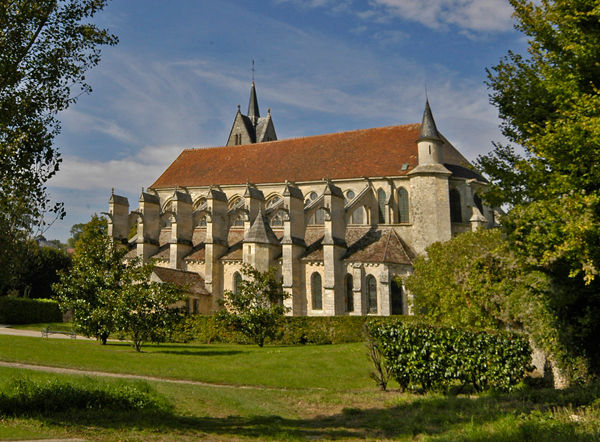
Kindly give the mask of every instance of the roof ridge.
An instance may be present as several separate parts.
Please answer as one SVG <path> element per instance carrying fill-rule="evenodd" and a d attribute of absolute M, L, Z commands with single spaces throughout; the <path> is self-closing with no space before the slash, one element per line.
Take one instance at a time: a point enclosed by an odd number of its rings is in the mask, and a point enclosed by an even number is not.
<path fill-rule="evenodd" d="M 261 145 L 271 145 L 283 142 L 286 142 L 294 140 L 299 140 L 322 137 L 331 137 L 343 134 L 347 134 L 370 131 L 387 129 L 400 128 L 414 126 L 420 126 L 420 123 L 409 123 L 411 124 L 393 125 L 371 128 L 356 129 L 347 131 L 343 131 L 330 133 L 314 135 L 293 137 L 291 138 L 279 139 L 266 142 L 255 143 L 229 146 L 213 146 L 199 147 L 183 148 L 182 152 L 189 151 L 205 150 L 229 148 L 236 148 L 236 149 Z"/>

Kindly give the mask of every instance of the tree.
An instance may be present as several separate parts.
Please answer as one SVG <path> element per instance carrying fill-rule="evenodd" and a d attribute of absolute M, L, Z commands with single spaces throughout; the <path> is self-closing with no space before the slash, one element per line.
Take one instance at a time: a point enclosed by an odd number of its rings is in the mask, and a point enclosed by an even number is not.
<path fill-rule="evenodd" d="M 63 250 L 51 247 L 40 246 L 35 241 L 31 240 L 23 244 L 26 249 L 22 259 L 21 259 L 16 267 L 15 283 L 13 289 L 17 290 L 23 296 L 34 298 L 51 298 L 55 295 L 52 286 L 53 284 L 59 281 L 59 272 L 67 270 L 71 264 L 71 257 Z"/>
<path fill-rule="evenodd" d="M 94 336 L 106 344 L 108 337 L 116 331 L 122 331 L 130 336 L 136 350 L 140 352 L 143 342 L 150 340 L 160 342 L 169 333 L 180 318 L 179 310 L 172 305 L 183 299 L 182 289 L 171 284 L 151 282 L 150 277 L 154 263 L 143 263 L 137 258 L 124 258 L 128 251 L 126 247 L 112 242 L 107 233 L 107 220 L 94 215 L 90 221 L 83 226 L 79 239 L 76 243 L 71 271 L 61 273 L 61 281 L 54 286 L 62 309 L 72 311 L 74 327 L 86 336 Z"/>
<path fill-rule="evenodd" d="M 225 290 L 222 305 L 226 308 L 217 313 L 219 319 L 234 329 L 241 332 L 256 343 L 259 347 L 263 347 L 265 339 L 274 337 L 280 320 L 288 309 L 283 306 L 283 301 L 290 296 L 283 289 L 282 284 L 276 275 L 276 268 L 271 268 L 265 272 L 261 272 L 250 266 L 244 265 L 242 269 L 243 278 L 235 292 Z"/>
<path fill-rule="evenodd" d="M 586 370 L 600 374 L 600 349 L 595 338 L 600 331 L 600 282 L 598 276 L 600 268 L 600 76 L 600 9 L 596 2 L 588 0 L 544 0 L 537 2 L 522 0 L 510 0 L 515 9 L 517 28 L 529 37 L 528 57 L 511 53 L 488 72 L 491 102 L 496 105 L 503 120 L 502 131 L 509 141 L 523 147 L 525 155 L 518 155 L 514 146 L 496 144 L 493 152 L 479 158 L 478 164 L 489 177 L 492 185 L 486 199 L 493 205 L 508 204 L 512 209 L 502 222 L 512 251 L 529 269 L 543 272 L 551 278 L 552 290 L 543 298 L 547 314 L 551 317 L 558 335 L 556 347 L 564 349 L 560 362 L 566 371 L 584 379 Z"/>
<path fill-rule="evenodd" d="M 72 226 L 70 230 L 71 237 L 67 240 L 67 246 L 72 248 L 75 247 L 76 242 L 78 241 L 82 233 L 85 223 L 77 223 Z"/>
<path fill-rule="evenodd" d="M 544 303 L 551 295 L 553 289 L 551 280 L 544 272 L 533 271 L 522 263 L 510 247 L 501 229 L 480 230 L 474 232 L 465 232 L 444 243 L 434 243 L 426 249 L 427 256 L 418 256 L 413 263 L 414 272 L 405 282 L 407 288 L 413 296 L 413 307 L 416 313 L 440 324 L 466 327 L 523 330 L 531 336 L 536 345 L 555 354 L 557 335 L 553 318 L 547 311 Z"/>
<path fill-rule="evenodd" d="M 73 323 L 77 331 L 87 336 L 92 336 L 101 340 L 102 344 L 106 344 L 108 337 L 118 329 L 117 317 L 118 313 L 117 302 L 120 288 L 127 277 L 128 268 L 131 264 L 124 260 L 127 249 L 113 244 L 107 234 L 107 221 L 95 215 L 84 227 L 80 238 L 76 245 L 71 269 L 67 272 L 63 272 L 60 276 L 60 282 L 54 286 L 62 311 L 70 310 L 73 315 Z"/>
<path fill-rule="evenodd" d="M 85 81 L 86 71 L 100 62 L 100 46 L 116 44 L 117 38 L 87 21 L 106 6 L 107 0 L 0 0 L 0 288 L 13 272 L 13 264 L 19 260 L 20 245 L 30 234 L 32 228 L 43 223 L 43 215 L 49 211 L 60 217 L 64 214 L 62 204 L 51 205 L 44 185 L 58 170 L 61 159 L 53 140 L 61 129 L 56 115 L 75 102 L 80 94 L 92 91 Z"/>
<path fill-rule="evenodd" d="M 175 306 L 177 302 L 183 299 L 183 289 L 171 283 L 160 283 L 149 280 L 154 266 L 150 263 L 129 268 L 128 281 L 121 288 L 118 299 L 117 312 L 118 329 L 128 334 L 136 351 L 141 351 L 142 344 L 147 341 L 162 342 L 168 337 L 182 317 L 182 309 Z"/>

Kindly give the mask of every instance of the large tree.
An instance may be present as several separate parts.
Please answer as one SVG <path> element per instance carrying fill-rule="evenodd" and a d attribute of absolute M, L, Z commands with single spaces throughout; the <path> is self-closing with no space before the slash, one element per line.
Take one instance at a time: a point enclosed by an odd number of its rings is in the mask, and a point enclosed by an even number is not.
<path fill-rule="evenodd" d="M 56 115 L 75 102 L 78 96 L 92 90 L 85 82 L 86 72 L 100 61 L 100 46 L 117 43 L 117 38 L 88 21 L 105 6 L 108 0 L 0 0 L 0 292 L 12 273 L 12 265 L 18 257 L 19 245 L 42 220 L 45 213 L 54 212 L 58 217 L 63 213 L 62 204 L 52 206 L 44 185 L 58 170 L 61 159 L 53 140 L 61 129 Z"/>
<path fill-rule="evenodd" d="M 528 55 L 511 53 L 489 71 L 490 96 L 503 121 L 501 129 L 511 144 L 496 144 L 492 153 L 479 158 L 478 164 L 490 178 L 492 186 L 486 197 L 493 205 L 507 204 L 511 209 L 503 224 L 512 250 L 530 269 L 542 271 L 551 277 L 554 289 L 544 302 L 559 332 L 559 344 L 570 356 L 563 360 L 565 368 L 573 369 L 582 359 L 595 373 L 600 371 L 599 350 L 594 338 L 600 331 L 600 282 L 598 276 L 600 268 L 600 92 L 600 5 L 594 0 L 509 0 L 515 9 L 516 26 L 528 37 Z M 520 145 L 526 153 L 519 155 L 514 145 Z"/>

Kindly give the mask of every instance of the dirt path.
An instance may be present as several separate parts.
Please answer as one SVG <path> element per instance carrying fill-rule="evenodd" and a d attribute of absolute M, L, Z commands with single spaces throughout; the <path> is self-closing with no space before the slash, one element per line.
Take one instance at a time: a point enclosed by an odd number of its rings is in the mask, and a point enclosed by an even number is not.
<path fill-rule="evenodd" d="M 292 388 L 271 387 L 267 386 L 239 385 L 210 383 L 206 382 L 181 379 L 174 379 L 150 376 L 130 374 L 105 372 L 100 371 L 76 369 L 48 366 L 12 362 L 0 361 L 0 367 L 18 368 L 46 372 L 55 373 L 105 377 L 127 379 L 133 379 L 171 383 L 192 385 L 208 387 L 221 388 L 281 391 L 297 390 Z M 303 390 L 324 390 L 320 388 L 308 388 Z"/>
<path fill-rule="evenodd" d="M 16 329 L 10 327 L 12 326 L 0 324 L 0 334 L 7 335 L 35 337 L 42 338 L 41 331 L 42 327 L 40 327 L 39 331 L 32 330 Z M 62 334 L 50 334 L 47 338 L 60 339 L 73 339 L 71 336 Z M 93 338 L 88 338 L 77 334 L 76 339 L 85 340 L 96 340 Z"/>

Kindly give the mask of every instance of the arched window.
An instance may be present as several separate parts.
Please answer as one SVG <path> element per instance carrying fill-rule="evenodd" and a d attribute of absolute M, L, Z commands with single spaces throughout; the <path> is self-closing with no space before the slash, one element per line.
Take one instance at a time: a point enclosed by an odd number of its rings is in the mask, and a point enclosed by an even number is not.
<path fill-rule="evenodd" d="M 352 312 L 354 311 L 353 288 L 353 279 L 352 275 L 348 274 L 346 277 L 345 285 L 346 309 L 347 312 Z"/>
<path fill-rule="evenodd" d="M 375 279 L 372 275 L 368 275 L 366 279 L 367 297 L 367 313 L 378 313 L 377 298 L 377 284 Z"/>
<path fill-rule="evenodd" d="M 475 193 L 473 198 L 476 206 L 479 210 L 482 215 L 483 215 L 484 211 L 482 201 L 478 194 L 476 193 Z"/>
<path fill-rule="evenodd" d="M 452 222 L 462 222 L 462 212 L 460 194 L 457 189 L 452 189 L 449 191 L 450 207 L 450 216 Z"/>
<path fill-rule="evenodd" d="M 386 194 L 384 190 L 383 189 L 379 189 L 377 193 L 378 205 L 378 222 L 381 223 L 385 223 L 385 214 L 386 198 Z"/>
<path fill-rule="evenodd" d="M 309 219 L 307 224 L 324 224 L 324 211 L 321 207 L 315 211 L 315 212 Z M 308 195 L 305 200 L 304 206 L 307 206 L 318 197 L 317 192 L 312 191 Z"/>
<path fill-rule="evenodd" d="M 279 195 L 274 195 L 270 197 L 269 197 L 266 203 L 266 208 L 268 209 L 279 203 L 282 199 L 283 198 Z"/>
<path fill-rule="evenodd" d="M 405 188 L 402 187 L 398 189 L 398 223 L 408 223 L 410 218 L 409 217 L 409 204 L 408 193 Z"/>
<path fill-rule="evenodd" d="M 200 210 L 205 208 L 207 204 L 207 202 L 206 198 L 202 197 L 201 197 L 194 203 L 193 208 L 195 210 Z"/>
<path fill-rule="evenodd" d="M 358 207 L 354 209 L 350 218 L 350 224 L 365 224 L 364 219 L 365 221 L 365 208 L 363 207 Z"/>
<path fill-rule="evenodd" d="M 233 288 L 232 290 L 234 294 L 239 294 L 241 286 L 242 278 L 239 272 L 235 272 L 233 276 L 233 282 L 232 286 Z"/>
<path fill-rule="evenodd" d="M 197 226 L 198 226 L 202 227 L 207 225 L 207 223 L 206 216 L 202 216 L 199 220 Z"/>
<path fill-rule="evenodd" d="M 312 310 L 322 310 L 322 289 L 321 274 L 314 272 L 311 277 L 311 283 L 312 305 Z"/>
<path fill-rule="evenodd" d="M 279 227 L 283 226 L 283 221 L 285 212 L 281 209 L 279 209 L 276 213 L 270 220 L 270 225 L 275 227 Z"/>

